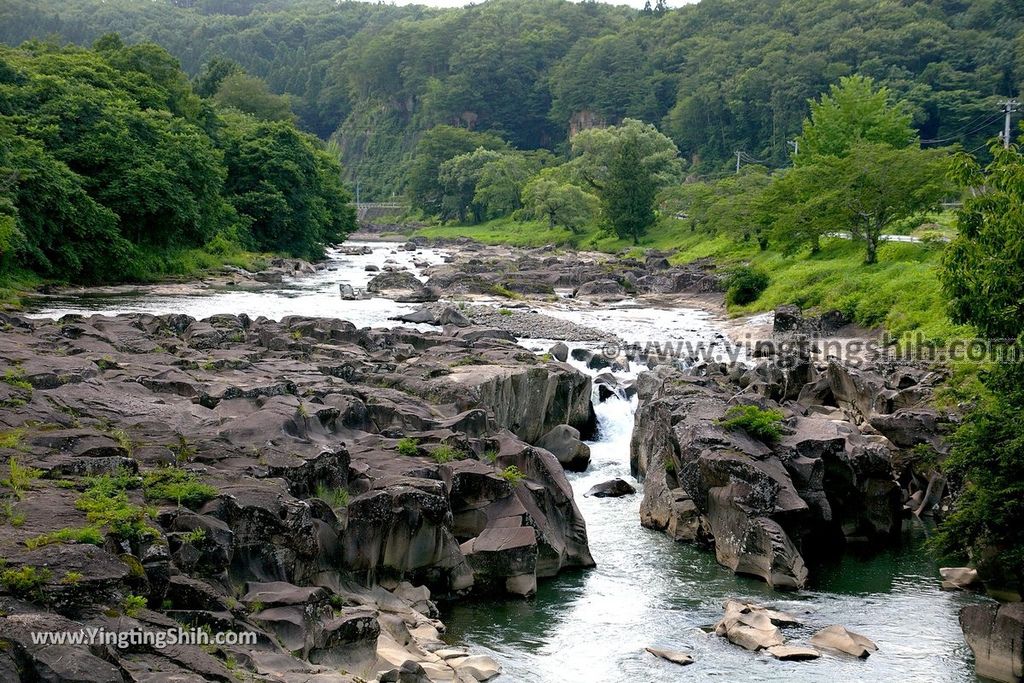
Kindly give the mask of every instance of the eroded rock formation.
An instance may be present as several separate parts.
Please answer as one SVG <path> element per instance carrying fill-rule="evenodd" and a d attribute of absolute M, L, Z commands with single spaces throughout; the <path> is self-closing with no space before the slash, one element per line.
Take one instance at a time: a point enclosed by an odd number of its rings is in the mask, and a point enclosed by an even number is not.
<path fill-rule="evenodd" d="M 232 680 L 231 668 L 282 681 L 350 681 L 354 675 L 385 680 L 481 680 L 497 673 L 493 662 L 461 652 L 444 652 L 432 599 L 482 591 L 529 595 L 540 578 L 592 563 L 584 524 L 558 459 L 535 443 L 558 427 L 587 429 L 592 421 L 590 378 L 561 362 L 544 360 L 482 327 L 463 327 L 458 334 L 359 329 L 344 321 L 293 317 L 276 322 L 226 314 L 199 321 L 183 315 L 127 315 L 39 321 L 4 316 L 0 339 L 1 469 L 7 479 L 0 553 L 5 560 L 0 610 L 0 636 L 14 645 L 0 651 L 0 673 L 15 669 L 42 680 L 151 680 L 192 674 L 212 680 Z M 122 628 L 163 629 L 180 623 L 259 633 L 258 645 L 205 651 L 197 648 L 123 650 L 78 646 L 47 649 L 31 645 L 30 629 L 63 630 L 107 624 L 113 618 Z"/>
<path fill-rule="evenodd" d="M 900 469 L 901 448 L 940 441 L 944 418 L 919 406 L 934 382 L 926 373 L 901 368 L 886 374 L 876 370 L 856 370 L 834 361 L 816 366 L 807 356 L 783 359 L 771 358 L 744 367 L 702 362 L 685 371 L 665 364 L 640 376 L 637 385 L 640 401 L 631 447 L 631 464 L 634 475 L 644 482 L 641 522 L 681 540 L 711 545 L 719 562 L 739 573 L 754 575 L 779 588 L 801 588 L 809 575 L 804 554 L 826 553 L 849 542 L 887 542 L 899 532 L 905 507 L 918 511 L 935 497 L 924 495 L 929 483 L 916 472 Z M 750 405 L 781 412 L 778 439 L 758 438 L 741 428 L 727 428 L 722 422 L 731 406 Z M 918 428 L 927 421 L 929 429 Z"/>

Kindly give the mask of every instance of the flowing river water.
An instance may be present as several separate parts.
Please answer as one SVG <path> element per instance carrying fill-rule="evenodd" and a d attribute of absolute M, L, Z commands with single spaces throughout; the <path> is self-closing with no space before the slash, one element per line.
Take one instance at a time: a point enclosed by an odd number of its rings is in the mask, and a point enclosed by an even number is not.
<path fill-rule="evenodd" d="M 641 488 L 629 475 L 629 444 L 636 402 L 614 397 L 595 404 L 599 423 L 598 438 L 591 443 L 592 463 L 586 472 L 569 476 L 585 521 L 596 569 L 566 573 L 541 583 L 536 597 L 529 600 L 476 600 L 447 605 L 442 618 L 448 628 L 448 640 L 494 656 L 503 664 L 503 680 L 528 683 L 606 683 L 659 681 L 674 678 L 729 681 L 975 681 L 972 659 L 956 620 L 960 608 L 972 596 L 940 591 L 936 565 L 921 546 L 926 530 L 918 523 L 908 523 L 902 547 L 861 555 L 850 553 L 831 565 L 811 567 L 811 586 L 797 593 L 775 593 L 759 581 L 736 576 L 716 563 L 713 554 L 639 526 L 640 495 L 603 500 L 583 496 L 593 485 L 618 476 Z M 444 252 L 426 249 L 413 253 L 396 250 L 388 243 L 369 243 L 374 253 L 360 256 L 331 255 L 327 270 L 306 278 L 256 291 L 217 290 L 196 294 L 175 290 L 68 296 L 37 301 L 32 316 L 55 317 L 69 313 L 183 313 L 199 318 L 218 313 L 243 313 L 277 319 L 289 314 L 345 318 L 360 326 L 395 326 L 389 318 L 417 308 L 380 298 L 344 302 L 338 295 L 339 281 L 361 287 L 370 279 L 366 264 L 382 266 L 387 258 L 414 269 L 413 262 L 440 263 Z M 866 660 L 827 654 L 813 662 L 782 662 L 746 651 L 704 631 L 722 615 L 722 603 L 729 598 L 760 601 L 799 615 L 805 625 L 786 631 L 787 641 L 804 642 L 819 628 L 839 623 L 874 640 L 880 650 Z M 680 340 L 712 342 L 719 333 L 711 315 L 695 309 L 646 309 L 626 304 L 579 310 L 553 304 L 537 310 L 620 335 L 627 340 Z M 685 668 L 653 657 L 643 649 L 649 645 L 690 652 L 697 662 Z M 521 340 L 522 344 L 541 353 L 553 340 Z"/>

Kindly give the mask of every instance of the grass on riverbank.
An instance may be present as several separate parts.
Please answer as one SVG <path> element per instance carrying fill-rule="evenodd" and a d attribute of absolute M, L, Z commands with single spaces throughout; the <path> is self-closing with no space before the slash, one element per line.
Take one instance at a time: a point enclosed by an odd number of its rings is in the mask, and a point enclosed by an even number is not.
<path fill-rule="evenodd" d="M 747 314 L 771 310 L 778 305 L 792 303 L 811 310 L 841 310 L 857 323 L 867 328 L 883 327 L 891 334 L 903 338 L 920 334 L 924 341 L 940 344 L 957 337 L 970 336 L 971 328 L 954 325 L 948 318 L 937 270 L 944 245 L 888 242 L 880 245 L 878 264 L 864 265 L 864 248 L 860 243 L 839 239 L 825 239 L 820 253 L 813 255 L 806 251 L 788 257 L 774 250 L 761 251 L 755 242 L 744 242 L 727 235 L 712 235 L 691 230 L 688 222 L 664 216 L 638 246 L 591 228 L 577 236 L 564 229 L 552 229 L 544 222 L 519 222 L 503 219 L 472 226 L 442 226 L 420 229 L 416 235 L 450 238 L 465 236 L 486 243 L 529 247 L 555 244 L 613 253 L 622 251 L 640 257 L 647 249 L 674 250 L 671 262 L 681 264 L 701 258 L 712 258 L 723 270 L 746 264 L 763 270 L 771 277 L 769 286 L 754 303 L 744 306 L 729 306 L 732 314 Z"/>
<path fill-rule="evenodd" d="M 464 226 L 448 225 L 426 227 L 416 231 L 416 235 L 432 238 L 454 239 L 460 237 L 469 237 L 485 244 L 502 244 L 521 247 L 540 247 L 548 244 L 569 245 L 586 235 L 576 236 L 567 229 L 559 227 L 551 228 L 546 221 L 517 221 L 506 217 L 475 225 Z"/>

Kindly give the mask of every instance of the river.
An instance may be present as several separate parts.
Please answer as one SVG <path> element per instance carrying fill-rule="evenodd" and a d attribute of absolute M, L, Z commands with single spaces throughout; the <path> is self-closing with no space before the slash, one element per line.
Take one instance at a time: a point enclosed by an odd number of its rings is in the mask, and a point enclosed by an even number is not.
<path fill-rule="evenodd" d="M 503 680 L 527 683 L 607 683 L 659 681 L 674 677 L 728 681 L 975 681 L 972 658 L 956 620 L 960 607 L 973 597 L 939 590 L 937 567 L 921 546 L 927 531 L 918 523 L 908 523 L 902 546 L 865 556 L 849 554 L 835 564 L 811 568 L 812 585 L 801 593 L 774 593 L 759 581 L 738 577 L 715 563 L 713 554 L 639 526 L 640 495 L 614 499 L 586 498 L 584 494 L 593 485 L 618 476 L 636 484 L 629 475 L 629 445 L 635 402 L 613 397 L 596 406 L 600 429 L 588 471 L 569 476 L 586 523 L 596 569 L 567 573 L 541 583 L 535 599 L 470 601 L 447 606 L 443 615 L 449 640 L 495 656 L 504 666 Z M 383 265 L 388 258 L 402 265 L 443 262 L 444 251 L 403 252 L 388 244 L 369 243 L 374 253 L 362 256 L 331 255 L 327 269 L 311 277 L 253 291 L 215 290 L 198 295 L 139 292 L 107 296 L 74 295 L 36 301 L 32 316 L 55 317 L 68 313 L 183 313 L 199 318 L 217 313 L 244 313 L 277 319 L 290 314 L 346 318 L 361 326 L 395 326 L 388 318 L 417 308 L 380 298 L 343 302 L 338 295 L 339 281 L 362 287 L 370 279 L 366 264 Z M 866 660 L 826 654 L 814 662 L 779 662 L 765 655 L 747 652 L 704 631 L 722 615 L 722 603 L 728 598 L 762 601 L 800 616 L 805 625 L 785 631 L 788 641 L 801 642 L 822 627 L 839 623 L 872 639 L 880 650 Z M 616 333 L 628 340 L 666 340 L 713 341 L 719 333 L 712 315 L 693 309 L 645 309 L 624 305 L 579 310 L 550 303 L 537 310 Z M 691 652 L 697 662 L 684 669 L 645 653 L 646 645 Z M 523 344 L 541 353 L 552 340 L 522 340 Z"/>

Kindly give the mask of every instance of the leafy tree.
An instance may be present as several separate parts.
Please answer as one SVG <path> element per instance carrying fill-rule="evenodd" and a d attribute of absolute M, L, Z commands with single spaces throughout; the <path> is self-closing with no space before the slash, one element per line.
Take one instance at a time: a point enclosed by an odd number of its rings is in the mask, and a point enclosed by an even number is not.
<path fill-rule="evenodd" d="M 82 179 L 47 153 L 39 142 L 18 135 L 6 124 L 0 124 L 0 137 L 5 141 L 0 147 L 0 176 L 15 177 L 17 182 L 9 185 L 1 198 L 13 214 L 4 215 L 8 222 L 4 266 L 11 266 L 14 260 L 47 277 L 86 282 L 101 281 L 117 275 L 130 248 L 119 232 L 117 215 L 91 198 L 83 187 Z"/>
<path fill-rule="evenodd" d="M 820 252 L 820 238 L 829 232 L 835 230 L 841 219 L 836 215 L 839 208 L 831 195 L 819 193 L 821 168 L 816 165 L 805 165 L 792 168 L 777 175 L 769 186 L 762 192 L 757 201 L 762 220 L 769 224 L 773 242 L 787 255 L 791 255 L 806 246 L 810 246 L 811 254 Z"/>
<path fill-rule="evenodd" d="M 900 149 L 907 147 L 916 141 L 916 135 L 911 125 L 912 117 L 901 104 L 891 104 L 892 94 L 886 87 L 876 88 L 872 78 L 857 75 L 841 78 L 839 85 L 832 85 L 828 94 L 810 104 L 810 118 L 804 121 L 802 134 L 797 138 L 800 153 L 793 159 L 796 164 L 812 163 L 822 155 L 843 156 L 854 146 L 864 142 L 884 144 Z"/>
<path fill-rule="evenodd" d="M 237 113 L 223 118 L 196 96 L 172 57 L 152 44 L 128 46 L 116 36 L 104 36 L 93 50 L 31 42 L 16 50 L 0 47 L 0 266 L 4 268 L 27 268 L 49 278 L 81 282 L 141 279 L 180 267 L 180 251 L 214 244 L 218 253 L 238 253 L 252 225 L 261 247 L 315 256 L 324 242 L 338 240 L 355 224 L 348 194 L 341 185 L 339 163 L 319 148 L 319 144 L 287 122 L 277 122 L 274 130 L 260 131 L 256 120 Z M 269 238 L 267 212 L 282 211 L 270 230 L 280 230 L 280 239 Z M 267 152 L 261 157 L 244 143 Z M 226 165 L 225 152 L 234 154 Z"/>
<path fill-rule="evenodd" d="M 425 133 L 417 144 L 406 174 L 408 194 L 413 205 L 432 215 L 442 214 L 444 190 L 440 177 L 441 166 L 447 161 L 462 154 L 466 154 L 478 149 L 489 150 L 505 149 L 505 144 L 497 136 L 481 133 L 442 124 Z"/>
<path fill-rule="evenodd" d="M 444 162 L 439 169 L 439 180 L 443 189 L 442 206 L 442 218 L 456 218 L 460 221 L 466 221 L 467 212 L 471 211 L 473 221 L 478 222 L 483 219 L 484 206 L 474 201 L 477 189 L 477 184 L 485 167 L 500 160 L 503 155 L 499 152 L 480 147 L 472 152 L 456 156 Z"/>
<path fill-rule="evenodd" d="M 792 197 L 803 198 L 804 202 L 791 205 L 781 213 L 781 228 L 796 226 L 800 231 L 791 236 L 791 247 L 795 237 L 805 238 L 813 244 L 817 235 L 825 231 L 848 231 L 852 237 L 865 245 L 865 263 L 872 264 L 877 261 L 877 251 L 881 237 L 894 224 L 937 206 L 949 189 L 945 177 L 947 158 L 942 150 L 896 149 L 887 144 L 861 142 L 850 148 L 844 157 L 824 156 L 808 171 L 789 175 L 784 182 Z"/>
<path fill-rule="evenodd" d="M 533 178 L 523 189 L 522 198 L 524 207 L 531 216 L 547 219 L 550 227 L 563 226 L 577 233 L 582 228 L 595 220 L 600 211 L 598 198 L 575 185 L 561 181 L 550 173 L 542 173 Z"/>
<path fill-rule="evenodd" d="M 223 77 L 213 99 L 221 106 L 235 109 L 252 115 L 259 119 L 267 121 L 293 121 L 294 117 L 288 96 L 274 95 L 263 80 L 241 72 L 237 72 Z"/>
<path fill-rule="evenodd" d="M 975 563 L 987 584 L 997 588 L 1024 589 L 1024 429 L 1019 418 L 1024 411 L 1024 363 L 1018 361 L 1000 364 L 983 373 L 982 378 L 988 392 L 967 415 L 951 439 L 952 451 L 944 466 L 945 470 L 964 483 L 954 502 L 953 513 L 942 522 L 937 542 L 941 551 L 960 560 L 966 559 Z M 989 320 L 985 315 L 972 316 L 971 320 L 984 324 Z"/>
<path fill-rule="evenodd" d="M 218 92 L 223 81 L 229 77 L 243 72 L 242 67 L 233 60 L 221 57 L 215 57 L 205 64 L 195 79 L 194 84 L 194 90 L 197 95 L 208 98 L 213 96 Z"/>
<path fill-rule="evenodd" d="M 769 240 L 765 224 L 769 222 L 772 214 L 767 208 L 764 201 L 764 193 L 774 183 L 766 168 L 762 166 L 752 165 L 742 169 L 740 174 L 727 176 L 716 183 L 715 200 L 706 207 L 705 220 L 714 225 L 718 231 L 738 236 L 745 242 L 754 236 L 762 250 L 767 248 Z"/>
<path fill-rule="evenodd" d="M 225 115 L 225 160 L 228 170 L 226 189 L 236 210 L 247 222 L 258 249 L 270 251 L 284 251 L 312 259 L 321 258 L 325 244 L 340 242 L 355 226 L 354 210 L 349 203 L 351 198 L 340 183 L 341 169 L 337 161 L 321 149 L 307 136 L 296 130 L 290 123 L 279 121 L 258 121 L 244 115 Z"/>
<path fill-rule="evenodd" d="M 1024 160 L 1017 149 L 1004 150 L 1001 145 L 993 143 L 993 161 L 983 168 L 971 155 L 960 153 L 952 159 L 952 177 L 964 188 L 981 188 L 968 193 L 958 214 L 958 233 L 944 254 L 943 284 L 950 301 L 951 314 L 954 321 L 972 323 L 984 335 L 991 338 L 1016 338 L 1024 329 L 1024 204 Z"/>
<path fill-rule="evenodd" d="M 944 465 L 953 478 L 963 482 L 952 513 L 942 524 L 938 540 L 939 548 L 948 555 L 969 558 L 980 570 L 985 581 L 995 586 L 1024 590 L 1024 428 L 1019 417 L 1024 411 L 1024 359 L 1019 355 L 1024 334 L 1024 226 L 1024 158 L 1016 147 L 1006 150 L 996 141 L 992 142 L 992 162 L 983 167 L 967 153 L 954 156 L 951 175 L 962 186 L 970 189 L 958 214 L 958 234 L 943 256 L 942 281 L 950 300 L 950 316 L 957 322 L 971 324 L 1007 353 L 1007 358 L 980 374 L 986 390 L 952 437 L 952 453 Z"/>
<path fill-rule="evenodd" d="M 617 235 L 638 242 L 655 220 L 654 200 L 660 188 L 678 179 L 681 168 L 678 151 L 672 141 L 648 124 L 628 118 L 621 126 L 583 131 L 573 139 L 573 150 L 577 157 L 571 162 L 579 177 L 594 190 L 601 201 L 604 214 Z"/>
<path fill-rule="evenodd" d="M 538 168 L 539 162 L 520 153 L 502 155 L 497 159 L 483 165 L 478 176 L 473 199 L 473 203 L 482 209 L 487 218 L 494 218 L 509 215 L 522 207 L 521 195 L 524 187 Z"/>

